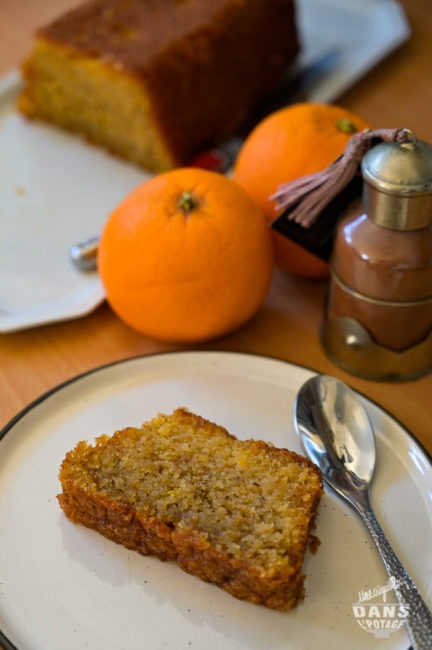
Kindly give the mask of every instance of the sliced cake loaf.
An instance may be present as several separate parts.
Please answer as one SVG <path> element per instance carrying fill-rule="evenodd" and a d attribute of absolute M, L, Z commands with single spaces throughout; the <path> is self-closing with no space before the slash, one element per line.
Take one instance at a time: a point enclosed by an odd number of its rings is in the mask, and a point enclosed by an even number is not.
<path fill-rule="evenodd" d="M 61 492 L 59 502 L 66 515 L 73 521 L 97 530 L 111 540 L 144 554 L 153 554 L 164 560 L 175 560 L 182 569 L 202 579 L 216 584 L 235 597 L 281 610 L 292 608 L 304 594 L 302 568 L 310 531 L 322 491 L 320 470 L 304 457 L 284 449 L 278 449 L 262 441 L 237 439 L 222 428 L 185 409 L 176 409 L 172 415 L 159 415 L 139 428 L 129 428 L 98 438 L 93 446 L 83 441 L 66 455 L 60 470 Z"/>
<path fill-rule="evenodd" d="M 18 104 L 21 111 L 29 117 L 43 119 L 80 134 L 92 142 L 150 170 L 160 172 L 185 163 L 203 147 L 231 133 L 245 120 L 251 109 L 278 81 L 294 59 L 299 49 L 294 0 L 90 0 L 63 15 L 37 32 L 33 51 L 23 65 L 25 87 Z"/>

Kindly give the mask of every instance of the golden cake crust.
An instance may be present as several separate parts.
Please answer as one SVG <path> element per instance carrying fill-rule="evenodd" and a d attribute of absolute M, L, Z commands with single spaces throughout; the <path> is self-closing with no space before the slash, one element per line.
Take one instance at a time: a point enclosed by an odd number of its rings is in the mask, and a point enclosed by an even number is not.
<path fill-rule="evenodd" d="M 68 518 L 96 530 L 113 541 L 145 555 L 155 555 L 162 560 L 175 560 L 182 569 L 206 581 L 214 583 L 235 597 L 281 610 L 292 608 L 304 594 L 302 567 L 310 531 L 322 491 L 321 473 L 309 460 L 292 452 L 275 448 L 261 441 L 239 441 L 224 429 L 184 409 L 178 409 L 171 415 L 157 417 L 141 429 L 129 428 L 116 433 L 112 437 L 102 436 L 93 447 L 82 441 L 66 455 L 60 470 L 61 493 L 58 502 Z"/>

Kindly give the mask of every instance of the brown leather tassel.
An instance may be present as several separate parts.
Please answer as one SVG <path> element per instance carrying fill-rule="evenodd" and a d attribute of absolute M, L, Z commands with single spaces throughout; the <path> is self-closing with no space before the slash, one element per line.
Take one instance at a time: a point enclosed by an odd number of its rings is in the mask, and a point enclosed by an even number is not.
<path fill-rule="evenodd" d="M 280 186 L 274 195 L 269 198 L 276 202 L 276 208 L 285 211 L 284 217 L 307 228 L 313 224 L 327 205 L 344 189 L 359 170 L 362 159 L 375 141 L 386 140 L 402 143 L 410 140 L 411 134 L 409 130 L 400 128 L 396 129 L 387 129 L 367 130 L 353 135 L 347 143 L 344 153 L 327 168 L 320 172 L 299 178 Z"/>

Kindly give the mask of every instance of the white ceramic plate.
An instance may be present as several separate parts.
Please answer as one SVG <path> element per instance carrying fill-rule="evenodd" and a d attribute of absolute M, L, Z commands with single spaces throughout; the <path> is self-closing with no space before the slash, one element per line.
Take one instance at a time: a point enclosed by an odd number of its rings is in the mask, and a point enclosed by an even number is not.
<path fill-rule="evenodd" d="M 20 78 L 16 72 L 0 81 L 0 333 L 86 315 L 104 300 L 104 292 L 96 272 L 84 274 L 76 270 L 69 261 L 68 251 L 73 244 L 99 234 L 108 215 L 121 199 L 149 175 L 64 132 L 45 125 L 27 122 L 15 111 L 15 100 L 20 88 Z M 301 63 L 307 66 L 324 56 L 327 63 L 304 81 L 306 97 L 314 101 L 331 101 L 390 51 L 408 37 L 409 29 L 399 5 L 393 0 L 299 0 L 299 27 L 303 45 Z"/>
<path fill-rule="evenodd" d="M 94 309 L 105 297 L 97 272 L 83 273 L 74 268 L 68 257 L 69 248 L 77 242 L 99 233 L 108 215 L 124 196 L 148 176 L 131 165 L 125 164 L 69 134 L 46 125 L 29 122 L 15 112 L 15 100 L 20 88 L 20 80 L 18 74 L 12 74 L 0 81 L 0 332 L 7 332 L 45 323 L 81 316 Z"/>
<path fill-rule="evenodd" d="M 388 583 L 376 551 L 356 515 L 330 493 L 322 498 L 316 532 L 322 543 L 316 554 L 307 556 L 305 565 L 307 598 L 292 612 L 281 613 L 234 599 L 218 588 L 182 572 L 175 564 L 130 552 L 86 528 L 68 522 L 55 500 L 60 488 L 56 473 L 65 454 L 81 439 L 90 439 L 128 425 L 138 425 L 161 411 L 166 413 L 182 405 L 224 426 L 240 438 L 255 437 L 301 451 L 292 423 L 293 403 L 299 387 L 314 373 L 275 359 L 231 352 L 178 352 L 138 358 L 103 367 L 64 384 L 32 404 L 4 429 L 0 447 L 0 631 L 18 650 L 126 650 L 190 650 L 296 650 L 306 647 L 310 650 L 364 650 L 365 646 L 380 650 L 407 650 L 408 642 L 403 629 L 384 638 L 377 638 L 360 628 L 352 612 L 359 593 Z M 431 603 L 432 469 L 429 457 L 403 427 L 375 404 L 365 401 L 377 433 L 378 463 L 372 497 L 377 515 L 401 559 L 426 599 Z"/>
<path fill-rule="evenodd" d="M 306 78 L 304 90 L 307 98 L 312 101 L 331 102 L 354 84 L 357 80 L 409 37 L 410 29 L 401 5 L 394 0 L 298 0 L 298 19 L 300 35 L 304 45 L 301 63 L 307 66 L 324 56 L 324 61 L 329 61 L 318 72 L 311 75 L 310 79 Z M 330 52 L 334 55 L 329 57 L 325 56 Z"/>

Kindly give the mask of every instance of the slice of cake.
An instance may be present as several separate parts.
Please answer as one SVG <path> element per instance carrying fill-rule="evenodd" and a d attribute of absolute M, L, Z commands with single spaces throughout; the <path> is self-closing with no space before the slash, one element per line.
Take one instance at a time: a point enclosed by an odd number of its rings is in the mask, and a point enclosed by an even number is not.
<path fill-rule="evenodd" d="M 245 120 L 251 109 L 277 82 L 293 60 L 299 48 L 293 0 L 92 0 L 71 11 L 38 31 L 33 52 L 23 66 L 25 88 L 17 106 L 28 116 L 49 121 L 78 133 L 118 155 L 156 172 L 160 172 L 185 163 L 203 147 L 231 133 Z"/>
<path fill-rule="evenodd" d="M 139 428 L 130 428 L 97 439 L 94 447 L 83 441 L 65 456 L 59 475 L 63 491 L 58 497 L 61 506 L 68 518 L 98 531 L 111 540 L 144 554 L 153 554 L 164 560 L 175 560 L 182 569 L 202 579 L 216 584 L 235 597 L 281 610 L 291 609 L 304 594 L 302 566 L 310 532 L 322 491 L 321 472 L 309 460 L 292 452 L 255 440 L 240 441 L 222 428 L 184 409 L 178 409 L 171 415 L 159 415 Z"/>

